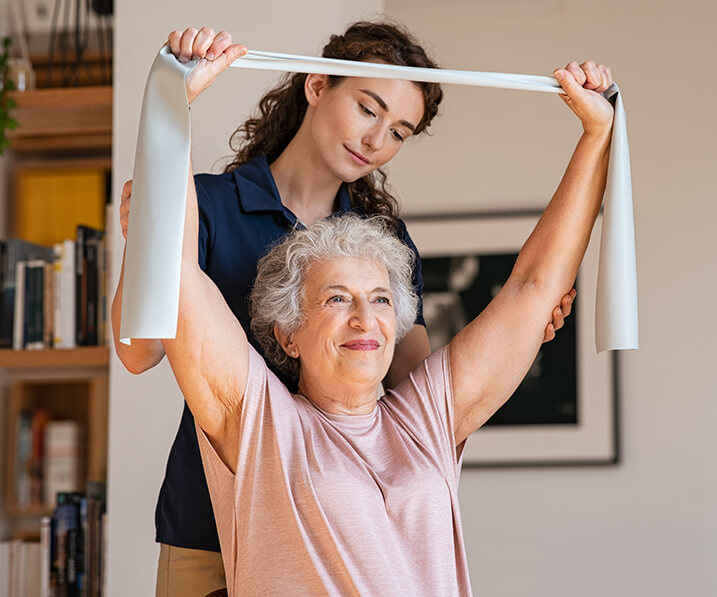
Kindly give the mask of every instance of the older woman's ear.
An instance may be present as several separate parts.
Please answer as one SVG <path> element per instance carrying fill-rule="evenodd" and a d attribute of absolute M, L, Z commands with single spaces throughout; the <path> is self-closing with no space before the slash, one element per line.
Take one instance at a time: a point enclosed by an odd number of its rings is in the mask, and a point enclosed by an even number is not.
<path fill-rule="evenodd" d="M 274 324 L 273 330 L 276 339 L 286 354 L 293 358 L 298 358 L 299 354 L 298 349 L 291 338 L 287 337 L 281 330 L 278 324 Z"/>

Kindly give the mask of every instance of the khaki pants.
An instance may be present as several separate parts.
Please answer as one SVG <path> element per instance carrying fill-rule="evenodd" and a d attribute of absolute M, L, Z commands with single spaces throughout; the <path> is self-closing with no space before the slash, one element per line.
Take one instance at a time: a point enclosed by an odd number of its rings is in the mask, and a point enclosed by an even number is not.
<path fill-rule="evenodd" d="M 181 548 L 160 543 L 160 552 L 157 576 L 156 597 L 204 597 L 216 590 L 226 587 L 225 573 L 220 553 L 202 550 Z"/>

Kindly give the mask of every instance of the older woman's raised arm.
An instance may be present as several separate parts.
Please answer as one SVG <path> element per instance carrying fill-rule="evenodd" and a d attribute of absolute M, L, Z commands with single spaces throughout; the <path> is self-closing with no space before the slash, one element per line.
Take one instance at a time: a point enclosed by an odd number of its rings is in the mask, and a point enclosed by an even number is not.
<path fill-rule="evenodd" d="M 565 91 L 563 99 L 582 121 L 584 130 L 559 187 L 521 251 L 508 281 L 485 310 L 452 340 L 449 346 L 454 397 L 454 432 L 457 446 L 477 429 L 510 397 L 526 374 L 539 351 L 546 321 L 550 320 L 552 310 L 573 284 L 599 210 L 605 186 L 613 116 L 612 105 L 600 94 L 613 82 L 609 69 L 590 61 L 578 66 L 575 62 L 554 72 Z"/>
<path fill-rule="evenodd" d="M 222 460 L 234 472 L 236 464 L 237 442 L 236 429 L 247 379 L 248 363 L 248 343 L 244 331 L 214 283 L 198 266 L 198 215 L 196 189 L 190 167 L 189 174 L 182 260 L 177 335 L 175 339 L 161 341 L 181 390 L 197 422 L 209 437 Z M 115 299 L 121 309 L 124 270 L 122 270 Z M 119 316 L 113 323 L 115 344 L 119 348 Z"/>

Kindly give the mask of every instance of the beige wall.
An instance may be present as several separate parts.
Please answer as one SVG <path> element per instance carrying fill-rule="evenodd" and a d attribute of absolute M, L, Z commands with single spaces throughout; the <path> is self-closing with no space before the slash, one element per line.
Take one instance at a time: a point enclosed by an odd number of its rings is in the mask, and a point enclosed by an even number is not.
<path fill-rule="evenodd" d="M 474 591 L 487 597 L 640 595 L 705 597 L 717 593 L 717 475 L 713 461 L 717 396 L 712 379 L 717 318 L 709 298 L 717 293 L 714 236 L 711 229 L 717 215 L 712 173 L 717 153 L 714 100 L 717 85 L 713 76 L 715 7 L 713 0 L 686 0 L 682 3 L 568 0 L 386 0 L 386 12 L 405 21 L 433 46 L 441 63 L 448 67 L 545 74 L 570 59 L 592 56 L 612 65 L 625 95 L 633 160 L 641 312 L 642 350 L 621 356 L 622 463 L 617 467 L 519 470 L 467 471 L 462 478 L 461 499 Z M 405 149 L 392 167 L 393 180 L 408 211 L 465 210 L 542 206 L 553 191 L 579 132 L 579 125 L 556 97 L 514 92 L 450 88 L 434 136 Z M 329 0 L 271 3 L 218 4 L 150 3 L 128 0 L 117 5 L 115 120 L 115 198 L 124 179 L 130 177 L 142 86 L 153 54 L 169 28 L 196 22 L 216 22 L 259 49 L 314 52 L 329 33 L 357 15 L 380 8 L 381 2 L 366 2 L 357 7 Z M 167 453 L 178 422 L 181 400 L 166 366 L 134 379 L 112 363 L 110 462 L 110 595 L 150 595 L 157 551 L 153 543 L 153 509 Z M 258 72 L 229 75 L 193 109 L 196 168 L 207 169 L 226 152 L 228 133 L 272 77 Z"/>
<path fill-rule="evenodd" d="M 627 107 L 633 168 L 641 318 L 641 351 L 620 355 L 622 461 L 617 467 L 465 471 L 461 481 L 461 504 L 474 592 L 487 597 L 640 595 L 705 597 L 717 594 L 717 470 L 715 466 L 717 399 L 714 380 L 716 318 L 712 297 L 717 293 L 717 256 L 713 228 L 717 215 L 717 197 L 713 180 L 717 155 L 717 83 L 711 72 L 716 48 L 714 40 L 717 6 L 712 0 L 687 0 L 681 3 L 614 0 L 496 0 L 470 1 L 386 0 L 386 13 L 402 20 L 432 45 L 442 66 L 492 71 L 546 74 L 569 60 L 593 57 L 613 66 Z M 578 123 L 558 98 L 527 93 L 447 87 L 447 100 L 433 137 L 406 149 L 393 164 L 392 177 L 408 212 L 455 211 L 543 206 L 556 185 L 579 132 Z"/>
<path fill-rule="evenodd" d="M 342 28 L 350 20 L 370 15 L 382 8 L 382 2 L 369 0 L 358 3 L 332 0 L 305 0 L 301 2 L 185 2 L 125 0 L 116 4 L 113 185 L 114 197 L 117 204 L 123 181 L 131 177 L 141 99 L 146 75 L 155 53 L 172 28 L 206 24 L 231 31 L 235 38 L 257 49 L 311 53 L 317 52 L 331 33 Z M 109 592 L 112 597 L 153 595 L 158 549 L 154 543 L 154 509 L 169 449 L 178 426 L 182 400 L 166 362 L 142 376 L 132 378 L 115 359 L 111 365 L 109 483 Z M 249 72 L 231 72 L 193 105 L 193 156 L 196 171 L 209 171 L 217 159 L 228 154 L 227 140 L 231 131 L 276 77 L 271 73 Z M 122 248 L 119 231 L 115 229 L 114 262 L 115 272 L 119 271 Z"/>

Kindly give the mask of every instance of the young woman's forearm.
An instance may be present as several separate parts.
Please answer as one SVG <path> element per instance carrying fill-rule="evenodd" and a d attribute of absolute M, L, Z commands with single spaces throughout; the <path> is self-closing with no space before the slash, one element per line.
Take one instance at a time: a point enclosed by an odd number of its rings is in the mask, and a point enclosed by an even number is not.
<path fill-rule="evenodd" d="M 161 340 L 133 339 L 130 346 L 120 342 L 119 337 L 121 317 L 125 257 L 123 253 L 122 265 L 117 289 L 112 303 L 111 316 L 115 350 L 121 362 L 128 371 L 134 374 L 138 374 L 150 369 L 159 363 L 165 355 Z"/>
<path fill-rule="evenodd" d="M 611 129 L 607 129 L 600 135 L 584 133 L 580 139 L 560 184 L 534 230 L 522 248 L 511 276 L 514 281 L 523 284 L 527 283 L 550 296 L 550 306 L 554 304 L 572 285 L 587 247 L 593 226 L 600 208 L 605 187 L 610 145 Z"/>

